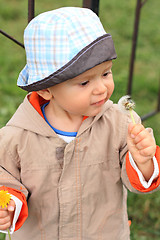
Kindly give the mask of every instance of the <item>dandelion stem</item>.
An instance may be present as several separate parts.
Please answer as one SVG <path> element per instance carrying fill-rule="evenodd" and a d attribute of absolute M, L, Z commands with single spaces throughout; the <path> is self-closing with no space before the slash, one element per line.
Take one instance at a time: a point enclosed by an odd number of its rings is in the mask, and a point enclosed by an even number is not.
<path fill-rule="evenodd" d="M 10 232 L 8 227 L 7 231 L 8 231 L 9 240 L 11 240 L 11 237 Z"/>
<path fill-rule="evenodd" d="M 135 119 L 134 120 L 132 109 L 129 110 L 133 124 L 136 124 Z"/>

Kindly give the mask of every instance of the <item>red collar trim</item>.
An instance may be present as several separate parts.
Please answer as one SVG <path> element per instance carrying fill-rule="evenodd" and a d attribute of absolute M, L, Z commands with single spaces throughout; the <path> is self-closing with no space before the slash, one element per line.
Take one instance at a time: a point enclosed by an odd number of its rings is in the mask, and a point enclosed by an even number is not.
<path fill-rule="evenodd" d="M 29 101 L 31 104 L 40 115 L 44 118 L 43 114 L 41 110 L 41 106 L 46 103 L 48 102 L 48 101 L 44 99 L 40 96 L 36 93 L 38 92 L 32 92 L 30 96 L 29 97 Z M 82 121 L 83 121 L 88 118 L 88 116 L 84 116 Z"/>
<path fill-rule="evenodd" d="M 32 92 L 30 96 L 29 97 L 29 101 L 31 104 L 40 115 L 44 118 L 43 114 L 41 110 L 41 106 L 46 103 L 49 101 L 47 101 L 38 95 L 37 92 Z"/>

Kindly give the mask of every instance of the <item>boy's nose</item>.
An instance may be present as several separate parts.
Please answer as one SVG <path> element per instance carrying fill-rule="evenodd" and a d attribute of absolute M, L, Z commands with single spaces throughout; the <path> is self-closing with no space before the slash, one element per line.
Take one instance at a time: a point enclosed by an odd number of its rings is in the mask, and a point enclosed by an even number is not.
<path fill-rule="evenodd" d="M 93 94 L 96 95 L 102 94 L 106 92 L 107 90 L 107 89 L 106 85 L 105 85 L 103 80 L 97 80 L 94 87 Z"/>

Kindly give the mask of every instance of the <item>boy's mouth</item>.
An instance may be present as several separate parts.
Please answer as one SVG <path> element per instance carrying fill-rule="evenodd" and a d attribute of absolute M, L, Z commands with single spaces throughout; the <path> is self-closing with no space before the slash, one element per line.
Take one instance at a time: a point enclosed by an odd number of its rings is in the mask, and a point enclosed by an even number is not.
<path fill-rule="evenodd" d="M 99 101 L 92 104 L 91 105 L 99 106 L 103 105 L 106 101 L 106 97 L 105 99 L 103 99 Z"/>

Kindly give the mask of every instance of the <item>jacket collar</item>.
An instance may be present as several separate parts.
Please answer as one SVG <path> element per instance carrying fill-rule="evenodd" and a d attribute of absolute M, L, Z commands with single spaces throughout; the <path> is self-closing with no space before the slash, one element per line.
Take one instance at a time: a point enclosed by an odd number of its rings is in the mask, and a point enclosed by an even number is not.
<path fill-rule="evenodd" d="M 7 124 L 7 126 L 12 126 L 24 129 L 47 137 L 51 136 L 53 137 L 57 137 L 57 136 L 44 119 L 43 116 L 41 109 L 41 105 L 45 104 L 47 102 L 42 98 L 37 95 L 39 94 L 33 93 L 29 93 L 25 98 L 23 102 L 19 107 L 13 116 Z M 83 121 L 81 126 L 78 132 L 77 137 L 81 134 L 97 121 L 97 120 L 101 118 L 105 111 L 110 108 L 113 104 L 113 102 L 109 100 L 108 100 L 103 107 L 101 112 L 96 116 L 94 117 L 89 117 Z"/>

